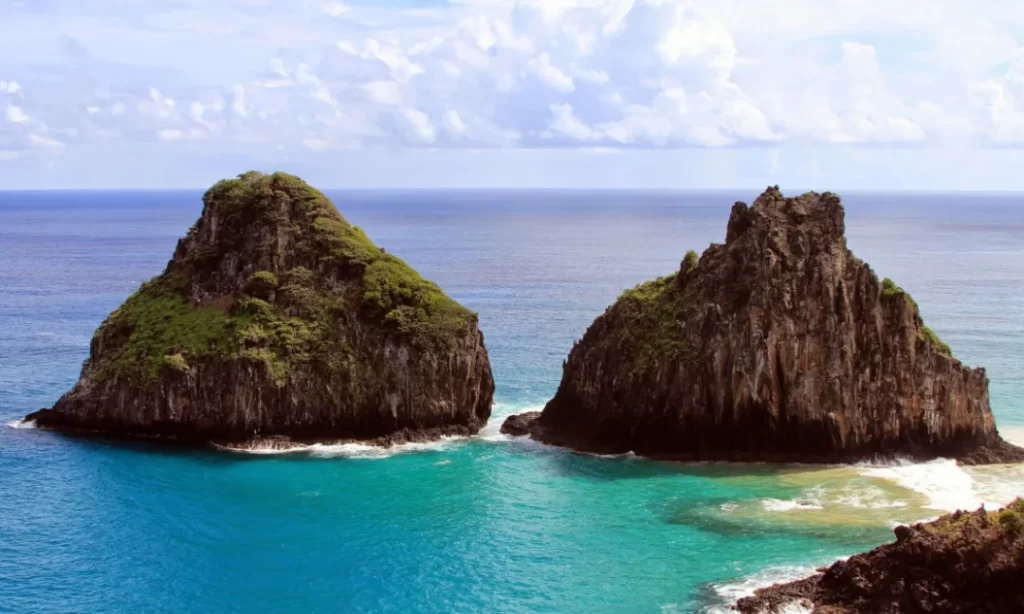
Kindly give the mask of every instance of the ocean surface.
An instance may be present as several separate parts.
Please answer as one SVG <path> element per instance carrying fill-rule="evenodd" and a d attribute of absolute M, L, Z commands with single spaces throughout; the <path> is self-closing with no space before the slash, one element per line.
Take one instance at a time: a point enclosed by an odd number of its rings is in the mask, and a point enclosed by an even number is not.
<path fill-rule="evenodd" d="M 162 270 L 179 238 L 201 212 L 200 192 L 0 192 L 0 613 L 524 612 L 720 612 L 756 586 L 791 577 L 890 540 L 893 523 L 926 519 L 959 507 L 1003 504 L 1024 491 L 1024 466 L 960 468 L 950 461 L 833 467 L 661 463 L 625 456 L 606 458 L 573 454 L 497 434 L 503 416 L 543 405 L 557 387 L 563 358 L 594 318 L 627 287 L 676 269 L 685 251 L 723 240 L 731 203 L 756 198 L 757 192 L 329 192 L 347 218 L 479 314 L 498 385 L 493 419 L 481 437 L 385 450 L 359 446 L 318 446 L 290 455 L 194 451 L 76 439 L 19 425 L 21 415 L 52 404 L 76 380 L 94 328 L 141 283 Z M 992 405 L 1004 435 L 1019 441 L 1024 433 L 1024 196 L 1017 195 L 845 193 L 849 244 L 856 254 L 914 294 L 925 319 L 964 361 L 989 368 Z"/>

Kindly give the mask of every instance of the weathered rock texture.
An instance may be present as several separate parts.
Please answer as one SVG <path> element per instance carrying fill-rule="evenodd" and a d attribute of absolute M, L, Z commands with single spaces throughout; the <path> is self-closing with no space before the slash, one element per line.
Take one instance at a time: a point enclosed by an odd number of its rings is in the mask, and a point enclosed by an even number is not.
<path fill-rule="evenodd" d="M 741 599 L 735 609 L 745 614 L 772 614 L 786 611 L 788 605 L 795 603 L 811 608 L 814 614 L 1018 614 L 1024 611 L 1024 551 L 1024 501 L 1019 500 L 1000 512 L 988 513 L 983 508 L 975 512 L 957 512 L 931 523 L 896 528 L 896 542 L 837 563 L 810 578 L 757 591 L 753 597 Z"/>
<path fill-rule="evenodd" d="M 570 352 L 557 393 L 536 419 L 517 417 L 506 430 L 529 433 L 537 440 L 587 451 L 617 453 L 631 450 L 643 455 L 693 460 L 836 462 L 895 455 L 919 458 L 950 456 L 973 462 L 1024 460 L 1024 451 L 1004 443 L 998 436 L 989 404 L 986 371 L 965 367 L 922 321 L 913 299 L 888 279 L 881 283 L 872 270 L 847 249 L 844 233 L 844 210 L 837 195 L 812 193 L 785 199 L 777 187 L 768 189 L 751 207 L 739 202 L 732 209 L 724 244 L 712 244 L 700 257 L 690 251 L 677 273 L 630 289 L 596 321 Z"/>
<path fill-rule="evenodd" d="M 180 242 L 164 273 L 146 283 L 98 328 L 79 382 L 51 408 L 28 416 L 40 426 L 97 431 L 119 435 L 168 437 L 182 440 L 236 442 L 285 437 L 298 441 L 375 440 L 383 443 L 478 432 L 490 415 L 494 386 L 488 357 L 476 317 L 396 257 L 375 246 L 360 229 L 350 225 L 324 195 L 291 175 L 250 173 L 217 184 L 205 194 L 203 215 Z"/>

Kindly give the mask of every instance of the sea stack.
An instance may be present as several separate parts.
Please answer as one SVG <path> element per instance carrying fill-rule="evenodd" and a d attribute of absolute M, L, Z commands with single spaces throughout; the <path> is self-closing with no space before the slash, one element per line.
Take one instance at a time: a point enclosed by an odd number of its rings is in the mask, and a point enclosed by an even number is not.
<path fill-rule="evenodd" d="M 592 324 L 568 356 L 557 393 L 540 414 L 513 416 L 502 426 L 505 432 L 589 452 L 636 454 L 682 460 L 761 461 L 834 463 L 895 456 L 919 459 L 951 457 L 974 463 L 1024 461 L 1024 450 L 1005 443 L 998 435 L 989 404 L 986 371 L 965 367 L 924 323 L 911 296 L 890 280 L 882 280 L 846 247 L 843 206 L 835 193 L 810 193 L 786 199 L 776 186 L 770 188 L 751 205 L 734 204 L 723 244 L 713 244 L 700 256 L 688 252 L 676 273 L 629 289 Z"/>
<path fill-rule="evenodd" d="M 79 382 L 52 407 L 27 416 L 41 427 L 97 432 L 120 436 L 169 438 L 194 443 L 307 442 L 360 440 L 384 444 L 476 433 L 490 416 L 494 385 L 487 353 L 476 315 L 450 298 L 397 257 L 379 248 L 357 227 L 352 226 L 323 194 L 292 175 L 251 172 L 217 183 L 203 196 L 203 214 L 178 245 L 164 272 L 142 286 L 96 330 Z"/>
<path fill-rule="evenodd" d="M 809 578 L 758 590 L 753 596 L 741 599 L 735 609 L 744 614 L 780 614 L 794 611 L 794 605 L 814 614 L 921 614 L 1018 614 L 1024 611 L 1024 513 L 1024 500 L 1018 500 L 998 512 L 987 512 L 983 507 L 973 512 L 958 511 L 930 523 L 896 527 L 896 542 L 836 563 Z"/>

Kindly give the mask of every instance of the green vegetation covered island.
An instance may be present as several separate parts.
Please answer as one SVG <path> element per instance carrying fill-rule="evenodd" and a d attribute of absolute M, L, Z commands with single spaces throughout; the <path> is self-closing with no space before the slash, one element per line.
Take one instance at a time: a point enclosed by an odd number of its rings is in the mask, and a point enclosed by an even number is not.
<path fill-rule="evenodd" d="M 131 436 L 164 437 L 197 442 L 247 443 L 290 439 L 297 442 L 363 440 L 387 443 L 476 433 L 490 416 L 494 384 L 477 317 L 397 257 L 374 245 L 362 230 L 350 224 L 324 194 L 292 175 L 251 172 L 215 184 L 204 196 L 203 214 L 179 243 L 165 271 L 134 292 L 96 331 L 79 383 L 52 408 L 28 416 L 41 426 Z"/>

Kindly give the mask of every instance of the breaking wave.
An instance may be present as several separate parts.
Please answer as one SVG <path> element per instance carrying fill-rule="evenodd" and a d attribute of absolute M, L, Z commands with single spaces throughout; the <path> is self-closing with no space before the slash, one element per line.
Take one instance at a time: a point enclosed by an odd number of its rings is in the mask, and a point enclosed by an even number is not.
<path fill-rule="evenodd" d="M 34 420 L 29 420 L 17 419 L 7 423 L 7 426 L 14 429 L 36 429 L 36 424 Z"/>
<path fill-rule="evenodd" d="M 756 590 L 776 584 L 791 582 L 805 578 L 815 573 L 815 568 L 806 566 L 792 566 L 771 568 L 740 580 L 712 585 L 711 590 L 720 604 L 713 605 L 702 610 L 702 614 L 736 614 L 730 607 L 742 598 L 752 596 Z M 809 614 L 811 609 L 799 603 L 792 603 L 779 610 L 779 614 Z M 668 609 L 662 608 L 663 612 L 673 612 L 681 610 Z"/>
<path fill-rule="evenodd" d="M 985 502 L 974 489 L 974 480 L 970 474 L 953 460 L 939 459 L 922 463 L 900 462 L 889 466 L 863 467 L 860 472 L 865 476 L 884 479 L 921 494 L 927 498 L 926 508 L 943 512 L 950 512 L 960 509 L 975 509 L 984 504 L 997 506 L 999 502 Z"/>
<path fill-rule="evenodd" d="M 466 441 L 466 437 L 447 437 L 436 441 L 407 443 L 388 447 L 357 443 L 322 444 L 322 443 L 281 446 L 277 444 L 256 444 L 249 446 L 215 446 L 221 450 L 240 454 L 263 455 L 303 455 L 315 458 L 342 458 L 366 460 L 382 459 L 405 453 L 428 452 L 443 451 L 455 443 Z"/>

